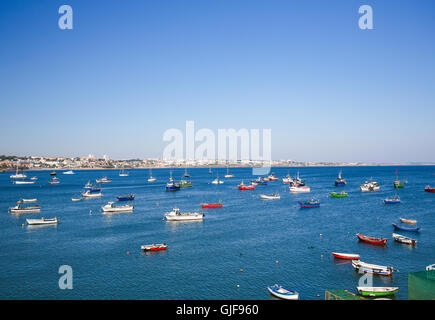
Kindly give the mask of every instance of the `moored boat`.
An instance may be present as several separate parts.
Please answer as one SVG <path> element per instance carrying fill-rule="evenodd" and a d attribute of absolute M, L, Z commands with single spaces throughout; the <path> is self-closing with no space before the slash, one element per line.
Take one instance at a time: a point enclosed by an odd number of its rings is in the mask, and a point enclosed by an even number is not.
<path fill-rule="evenodd" d="M 163 244 L 159 244 L 143 245 L 141 246 L 141 250 L 146 251 L 157 251 L 166 250 L 167 248 L 167 246 L 164 242 Z"/>
<path fill-rule="evenodd" d="M 35 184 L 35 181 L 33 180 L 34 181 L 30 180 L 23 179 L 21 180 L 16 180 L 11 183 L 18 185 L 34 184 Z"/>
<path fill-rule="evenodd" d="M 360 259 L 360 255 L 356 254 L 342 253 L 332 252 L 332 255 L 336 258 L 341 259 L 354 260 L 358 260 Z"/>
<path fill-rule="evenodd" d="M 222 208 L 223 204 L 221 203 L 202 203 L 201 206 L 203 208 Z"/>
<path fill-rule="evenodd" d="M 117 196 L 118 201 L 131 201 L 135 199 L 135 194 L 129 194 L 125 196 Z"/>
<path fill-rule="evenodd" d="M 400 218 L 400 220 L 402 223 L 409 224 L 413 224 L 413 225 L 417 224 L 417 220 L 411 219 Z"/>
<path fill-rule="evenodd" d="M 388 240 L 389 239 L 382 238 L 378 238 L 369 236 L 365 236 L 359 233 L 356 234 L 360 241 L 366 242 L 371 244 L 380 245 L 386 245 Z"/>
<path fill-rule="evenodd" d="M 69 170 L 62 173 L 65 175 L 73 175 L 76 173 L 74 172 L 75 171 Z"/>
<path fill-rule="evenodd" d="M 87 190 L 81 193 L 83 197 L 88 198 L 95 198 L 102 197 L 102 192 L 101 194 L 100 189 L 95 190 L 93 189 L 87 189 Z"/>
<path fill-rule="evenodd" d="M 147 181 L 150 182 L 155 182 L 156 180 L 156 178 L 152 176 L 152 171 L 150 168 L 150 173 L 149 177 Z"/>
<path fill-rule="evenodd" d="M 407 237 L 399 234 L 393 233 L 392 236 L 395 241 L 405 244 L 411 245 L 415 245 L 417 244 L 417 240 L 412 238 Z"/>
<path fill-rule="evenodd" d="M 357 287 L 357 290 L 360 295 L 370 297 L 375 297 L 393 295 L 400 289 L 397 287 Z"/>
<path fill-rule="evenodd" d="M 299 298 L 299 293 L 295 291 L 290 290 L 280 285 L 276 284 L 275 285 L 267 287 L 268 291 L 273 295 L 279 298 L 287 300 L 298 300 Z"/>
<path fill-rule="evenodd" d="M 39 179 L 35 176 L 34 176 L 29 179 L 33 181 L 35 181 Z"/>
<path fill-rule="evenodd" d="M 424 191 L 427 192 L 431 193 L 435 193 L 435 188 L 431 187 L 429 185 L 425 187 Z"/>
<path fill-rule="evenodd" d="M 49 174 L 52 176 L 56 176 L 57 175 L 56 171 L 54 171 Z"/>
<path fill-rule="evenodd" d="M 186 177 L 190 177 L 190 176 L 187 171 L 187 168 L 185 168 L 185 172 L 183 176 Z"/>
<path fill-rule="evenodd" d="M 227 167 L 227 172 L 224 176 L 224 178 L 233 178 L 234 176 L 234 175 L 229 173 L 229 167 Z"/>
<path fill-rule="evenodd" d="M 109 202 L 105 205 L 101 207 L 104 213 L 105 212 L 113 213 L 116 212 L 131 212 L 134 210 L 134 206 L 132 205 L 122 205 L 118 206 L 114 205 L 114 202 L 110 201 L 112 202 Z"/>
<path fill-rule="evenodd" d="M 267 195 L 265 194 L 260 194 L 261 199 L 266 200 L 275 200 L 280 199 L 280 195 L 278 194 Z"/>
<path fill-rule="evenodd" d="M 221 180 L 219 180 L 219 176 L 216 176 L 218 177 L 211 182 L 213 184 L 222 184 L 225 182 Z"/>
<path fill-rule="evenodd" d="M 369 192 L 378 191 L 380 190 L 380 186 L 379 183 L 372 181 L 372 177 L 369 181 L 367 181 L 362 185 L 360 185 L 360 190 L 363 192 Z"/>
<path fill-rule="evenodd" d="M 289 173 L 288 173 L 286 177 L 282 178 L 282 182 L 285 183 L 292 183 L 293 181 L 293 180 Z"/>
<path fill-rule="evenodd" d="M 41 209 L 40 205 L 27 206 L 23 206 L 22 207 L 21 202 L 18 202 L 16 206 L 8 208 L 11 213 L 38 213 L 42 210 Z"/>
<path fill-rule="evenodd" d="M 56 177 L 53 177 L 52 180 L 51 179 L 48 183 L 51 185 L 55 185 L 60 184 L 60 180 Z"/>
<path fill-rule="evenodd" d="M 238 185 L 238 189 L 241 190 L 255 190 L 255 186 L 253 185 L 245 185 L 243 181 L 242 180 L 241 184 Z"/>
<path fill-rule="evenodd" d="M 37 202 L 37 198 L 25 199 L 24 198 L 20 200 L 21 202 L 26 203 Z"/>
<path fill-rule="evenodd" d="M 330 195 L 334 198 L 339 198 L 348 197 L 348 194 L 345 192 L 343 191 L 339 193 L 335 192 L 331 192 Z"/>
<path fill-rule="evenodd" d="M 105 177 L 98 179 L 96 179 L 96 183 L 109 183 L 113 181 L 111 180 L 110 180 L 106 175 Z"/>
<path fill-rule="evenodd" d="M 80 197 L 78 198 L 72 198 L 71 200 L 74 202 L 80 201 L 84 199 L 84 197 Z"/>
<path fill-rule="evenodd" d="M 352 265 L 357 271 L 365 273 L 371 273 L 379 275 L 388 276 L 392 276 L 393 272 L 398 270 L 390 266 L 384 266 L 366 263 L 359 260 L 352 260 Z"/>
<path fill-rule="evenodd" d="M 272 173 L 266 178 L 270 179 L 267 181 L 276 181 L 280 179 L 273 174 L 275 173 Z"/>
<path fill-rule="evenodd" d="M 166 185 L 166 191 L 179 191 L 180 189 L 180 188 L 179 184 L 175 183 L 173 180 L 172 176 L 172 172 L 171 170 L 170 175 L 169 181 Z"/>
<path fill-rule="evenodd" d="M 130 176 L 129 175 L 129 173 L 124 171 L 124 167 L 119 173 L 119 176 L 124 177 Z"/>
<path fill-rule="evenodd" d="M 192 187 L 193 185 L 192 181 L 182 180 L 177 184 L 181 187 L 180 188 Z"/>
<path fill-rule="evenodd" d="M 400 197 L 396 195 L 396 196 L 389 198 L 384 199 L 383 202 L 386 204 L 397 204 L 401 203 Z"/>
<path fill-rule="evenodd" d="M 255 180 L 252 180 L 251 183 L 253 185 L 267 185 L 268 181 L 266 181 L 260 177 Z"/>
<path fill-rule="evenodd" d="M 13 179 L 23 179 L 27 178 L 27 175 L 23 173 L 19 173 L 18 165 L 17 163 L 16 173 L 12 175 L 10 175 L 10 178 Z"/>
<path fill-rule="evenodd" d="M 315 199 L 311 199 L 311 200 L 303 202 L 301 201 L 298 202 L 300 206 L 300 208 L 311 208 L 320 207 L 320 201 Z"/>
<path fill-rule="evenodd" d="M 391 224 L 395 227 L 393 228 L 404 231 L 414 232 L 418 232 L 420 229 L 420 227 L 414 227 L 402 226 L 395 223 L 393 223 Z"/>
<path fill-rule="evenodd" d="M 29 225 L 37 225 L 52 224 L 56 224 L 58 223 L 58 219 L 56 217 L 54 218 L 46 218 L 42 217 L 41 219 L 26 219 L 26 221 L 28 224 Z"/>
<path fill-rule="evenodd" d="M 342 171 L 340 171 L 338 176 L 336 180 L 335 181 L 335 186 L 345 186 L 346 184 L 346 180 L 342 178 L 341 173 L 342 175 Z"/>
<path fill-rule="evenodd" d="M 175 208 L 170 212 L 168 212 L 164 215 L 167 221 L 186 221 L 203 220 L 203 218 L 204 214 L 199 212 L 180 212 L 179 208 Z"/>
<path fill-rule="evenodd" d="M 308 186 L 290 186 L 289 189 L 290 192 L 295 193 L 306 193 L 310 192 L 310 187 Z"/>

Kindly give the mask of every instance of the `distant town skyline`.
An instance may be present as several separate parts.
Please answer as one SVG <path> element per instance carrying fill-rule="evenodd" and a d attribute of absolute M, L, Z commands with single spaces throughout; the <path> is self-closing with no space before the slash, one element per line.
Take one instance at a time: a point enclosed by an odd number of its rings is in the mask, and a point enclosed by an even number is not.
<path fill-rule="evenodd" d="M 293 159 L 297 161 L 387 163 L 431 162 L 435 160 L 434 122 L 435 114 L 435 59 L 435 2 L 431 1 L 344 1 L 267 1 L 193 0 L 166 2 L 146 0 L 96 2 L 80 0 L 71 1 L 74 21 L 73 30 L 61 30 L 58 25 L 60 1 L 29 2 L 6 0 L 0 2 L 0 31 L 3 50 L 0 50 L 0 113 L 0 153 L 11 155 L 73 156 L 93 154 L 100 157 L 105 154 L 114 159 L 161 158 L 167 142 L 163 141 L 163 133 L 170 128 L 183 129 L 187 120 L 195 121 L 197 129 L 271 129 L 272 159 Z M 368 3 L 373 9 L 373 30 L 361 30 L 358 25 L 359 7 Z"/>

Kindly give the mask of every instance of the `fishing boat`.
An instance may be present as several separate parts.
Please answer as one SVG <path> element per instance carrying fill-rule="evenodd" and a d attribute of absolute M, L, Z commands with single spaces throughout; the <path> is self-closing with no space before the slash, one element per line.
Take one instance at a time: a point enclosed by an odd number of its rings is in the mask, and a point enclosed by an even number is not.
<path fill-rule="evenodd" d="M 19 201 L 23 203 L 28 203 L 37 202 L 37 198 L 25 199 L 24 198 Z"/>
<path fill-rule="evenodd" d="M 409 224 L 413 224 L 413 225 L 417 224 L 417 220 L 411 219 L 400 218 L 400 220 L 402 223 Z"/>
<path fill-rule="evenodd" d="M 74 172 L 75 171 L 69 170 L 62 173 L 65 175 L 73 175 L 76 173 Z"/>
<path fill-rule="evenodd" d="M 183 176 L 186 177 L 190 177 L 190 176 L 187 171 L 187 168 L 185 168 L 185 172 Z"/>
<path fill-rule="evenodd" d="M 397 173 L 397 169 L 396 171 L 396 179 L 393 183 L 394 188 L 398 189 L 400 188 L 404 188 L 404 183 L 401 182 L 398 178 Z"/>
<path fill-rule="evenodd" d="M 152 171 L 150 168 L 150 173 L 149 177 L 147 181 L 150 182 L 155 182 L 156 180 L 156 178 L 152 177 Z"/>
<path fill-rule="evenodd" d="M 112 200 L 105 205 L 101 207 L 103 211 L 103 213 L 110 212 L 108 213 L 121 212 L 131 212 L 134 210 L 134 206 L 132 205 L 124 205 L 116 206 Z"/>
<path fill-rule="evenodd" d="M 203 218 L 204 214 L 199 212 L 180 212 L 179 208 L 174 208 L 171 212 L 165 213 L 165 217 L 167 221 L 186 221 L 203 220 Z"/>
<path fill-rule="evenodd" d="M 396 223 L 392 223 L 392 224 L 394 227 L 396 229 L 404 231 L 414 232 L 418 232 L 420 229 L 420 227 L 410 227 L 397 225 Z"/>
<path fill-rule="evenodd" d="M 389 198 L 384 199 L 383 202 L 386 204 L 397 204 L 401 203 L 400 197 L 396 195 L 396 196 Z"/>
<path fill-rule="evenodd" d="M 221 203 L 202 203 L 201 206 L 203 208 L 222 208 L 223 204 Z"/>
<path fill-rule="evenodd" d="M 105 177 L 98 179 L 96 179 L 96 183 L 109 183 L 113 181 L 109 179 L 108 178 L 106 175 Z"/>
<path fill-rule="evenodd" d="M 27 175 L 23 173 L 19 173 L 19 168 L 18 170 L 19 165 L 17 163 L 16 173 L 11 175 L 10 176 L 11 179 L 23 179 L 27 178 Z"/>
<path fill-rule="evenodd" d="M 407 237 L 399 234 L 393 233 L 392 236 L 394 240 L 400 243 L 411 245 L 415 245 L 417 244 L 417 240 L 412 238 Z"/>
<path fill-rule="evenodd" d="M 129 173 L 124 171 L 124 167 L 119 173 L 120 178 L 121 177 L 125 177 L 129 176 Z"/>
<path fill-rule="evenodd" d="M 335 186 L 345 186 L 346 184 L 346 180 L 342 178 L 341 173 L 342 175 L 342 171 L 340 171 L 338 177 L 335 181 Z"/>
<path fill-rule="evenodd" d="M 292 291 L 280 285 L 276 284 L 275 285 L 267 287 L 268 291 L 273 295 L 279 298 L 287 300 L 298 300 L 299 298 L 299 293 L 295 291 Z"/>
<path fill-rule="evenodd" d="M 34 184 L 35 184 L 35 181 L 23 179 L 21 180 L 15 180 L 11 182 L 14 184 L 19 185 Z"/>
<path fill-rule="evenodd" d="M 227 172 L 224 177 L 225 178 L 233 178 L 234 176 L 234 175 L 229 173 L 229 167 L 227 167 Z"/>
<path fill-rule="evenodd" d="M 268 181 L 277 181 L 280 179 L 273 174 L 275 173 L 271 173 L 267 178 L 268 178 Z"/>
<path fill-rule="evenodd" d="M 388 239 L 382 238 L 378 238 L 369 236 L 365 236 L 359 233 L 356 234 L 360 241 L 366 242 L 371 244 L 380 245 L 386 245 Z"/>
<path fill-rule="evenodd" d="M 102 197 L 102 193 L 101 193 L 100 189 L 87 189 L 87 190 L 81 193 L 83 197 L 88 198 L 95 198 Z"/>
<path fill-rule="evenodd" d="M 238 185 L 238 189 L 241 190 L 255 190 L 255 186 L 253 185 L 245 185 L 243 181 L 242 180 L 241 184 Z"/>
<path fill-rule="evenodd" d="M 282 182 L 285 183 L 292 183 L 293 181 L 293 180 L 289 173 L 288 173 L 286 177 L 282 178 Z"/>
<path fill-rule="evenodd" d="M 348 194 L 345 192 L 343 191 L 339 193 L 335 192 L 331 192 L 330 195 L 334 198 L 339 198 L 348 197 Z"/>
<path fill-rule="evenodd" d="M 167 246 L 164 242 L 163 244 L 159 244 L 143 245 L 141 246 L 141 250 L 146 251 L 159 251 L 166 250 L 167 248 Z"/>
<path fill-rule="evenodd" d="M 176 191 L 180 190 L 180 186 L 173 181 L 172 177 L 170 177 L 170 179 L 168 183 L 166 185 L 166 191 Z"/>
<path fill-rule="evenodd" d="M 295 178 L 293 179 L 294 181 L 295 186 L 305 186 L 305 180 L 301 179 L 299 175 L 299 171 L 297 171 L 297 174 Z"/>
<path fill-rule="evenodd" d="M 372 177 L 369 181 L 367 181 L 362 185 L 360 185 L 360 190 L 363 192 L 369 192 L 378 191 L 380 190 L 380 186 L 379 183 L 372 181 Z"/>
<path fill-rule="evenodd" d="M 360 259 L 360 255 L 356 254 L 341 253 L 333 252 L 332 251 L 332 255 L 336 258 L 340 259 L 353 260 L 358 260 Z"/>
<path fill-rule="evenodd" d="M 357 292 L 362 296 L 372 297 L 376 297 L 393 295 L 400 289 L 397 287 L 357 287 Z"/>
<path fill-rule="evenodd" d="M 260 177 L 259 176 L 256 180 L 252 180 L 251 183 L 253 185 L 267 185 L 268 181 L 266 181 Z"/>
<path fill-rule="evenodd" d="M 222 184 L 225 182 L 221 180 L 219 180 L 219 176 L 216 176 L 218 177 L 211 182 L 213 184 Z"/>
<path fill-rule="evenodd" d="M 42 217 L 41 219 L 26 219 L 26 221 L 28 224 L 29 225 L 39 225 L 52 224 L 56 224 L 58 223 L 58 219 L 56 217 L 54 218 L 46 218 Z"/>
<path fill-rule="evenodd" d="M 131 201 L 135 199 L 135 194 L 129 194 L 125 196 L 117 196 L 118 201 Z"/>
<path fill-rule="evenodd" d="M 310 192 L 310 187 L 308 186 L 289 186 L 289 191 L 293 193 L 303 193 L 307 192 L 306 193 Z"/>
<path fill-rule="evenodd" d="M 267 195 L 265 194 L 260 194 L 261 199 L 268 200 L 275 200 L 280 199 L 280 195 L 278 194 Z"/>
<path fill-rule="evenodd" d="M 425 192 L 434 193 L 435 193 L 435 188 L 433 188 L 428 185 L 427 185 L 424 190 Z"/>
<path fill-rule="evenodd" d="M 192 181 L 182 180 L 177 184 L 181 187 L 180 188 L 192 187 L 193 185 Z"/>
<path fill-rule="evenodd" d="M 88 182 L 83 188 L 86 190 L 90 190 L 96 192 L 100 191 L 101 189 L 92 184 L 89 180 Z"/>
<path fill-rule="evenodd" d="M 300 208 L 311 208 L 320 207 L 320 201 L 315 199 L 314 199 L 307 201 L 303 202 L 299 201 Z"/>
<path fill-rule="evenodd" d="M 51 181 L 47 182 L 51 185 L 55 185 L 60 184 L 60 182 L 58 178 L 57 177 L 53 177 Z"/>
<path fill-rule="evenodd" d="M 49 174 L 52 176 L 56 176 L 57 175 L 56 171 L 54 171 Z"/>
<path fill-rule="evenodd" d="M 22 206 L 21 202 L 19 201 L 16 206 L 8 208 L 11 213 L 39 213 L 41 209 L 40 205 L 26 206 Z"/>
<path fill-rule="evenodd" d="M 363 262 L 359 260 L 352 260 L 352 265 L 357 271 L 365 273 L 371 273 L 379 275 L 388 276 L 392 276 L 393 272 L 394 271 L 398 271 L 398 270 L 390 266 L 385 266 L 370 264 Z"/>

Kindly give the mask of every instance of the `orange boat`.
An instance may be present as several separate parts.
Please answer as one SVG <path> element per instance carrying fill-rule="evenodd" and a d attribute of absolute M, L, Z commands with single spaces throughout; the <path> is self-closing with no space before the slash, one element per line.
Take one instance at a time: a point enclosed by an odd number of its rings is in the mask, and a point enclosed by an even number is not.
<path fill-rule="evenodd" d="M 142 245 L 141 248 L 144 251 L 155 251 L 166 250 L 167 246 L 164 242 L 163 244 L 156 244 L 146 245 Z"/>
<path fill-rule="evenodd" d="M 222 208 L 223 204 L 222 206 L 222 203 L 203 203 L 201 204 L 202 208 Z"/>
<path fill-rule="evenodd" d="M 359 239 L 360 240 L 364 242 L 365 242 L 377 245 L 386 245 L 387 243 L 387 239 L 383 238 L 379 238 L 367 236 L 365 236 L 361 234 L 358 233 L 356 234 Z"/>

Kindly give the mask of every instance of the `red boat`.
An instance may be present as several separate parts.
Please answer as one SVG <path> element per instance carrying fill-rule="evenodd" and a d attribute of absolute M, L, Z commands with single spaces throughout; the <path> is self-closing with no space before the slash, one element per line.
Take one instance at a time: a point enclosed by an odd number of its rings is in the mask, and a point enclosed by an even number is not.
<path fill-rule="evenodd" d="M 238 189 L 241 190 L 255 190 L 255 186 L 253 185 L 246 185 L 242 182 L 239 186 L 238 184 Z"/>
<path fill-rule="evenodd" d="M 359 239 L 360 240 L 369 243 L 379 245 L 386 245 L 388 239 L 382 238 L 378 238 L 367 236 L 362 235 L 358 233 L 356 234 Z"/>
<path fill-rule="evenodd" d="M 357 254 L 353 254 L 341 253 L 332 252 L 332 255 L 336 258 L 342 259 L 355 260 L 359 260 L 360 258 L 361 257 Z"/>
<path fill-rule="evenodd" d="M 142 245 L 141 248 L 144 251 L 157 251 L 166 250 L 167 246 L 165 243 L 163 244 L 156 244 L 146 245 Z"/>
<path fill-rule="evenodd" d="M 222 208 L 222 203 L 211 203 L 213 204 L 207 203 L 203 203 L 201 204 L 202 208 Z"/>
<path fill-rule="evenodd" d="M 430 186 L 426 186 L 424 190 L 427 192 L 434 193 L 435 193 L 435 188 L 431 188 Z"/>

